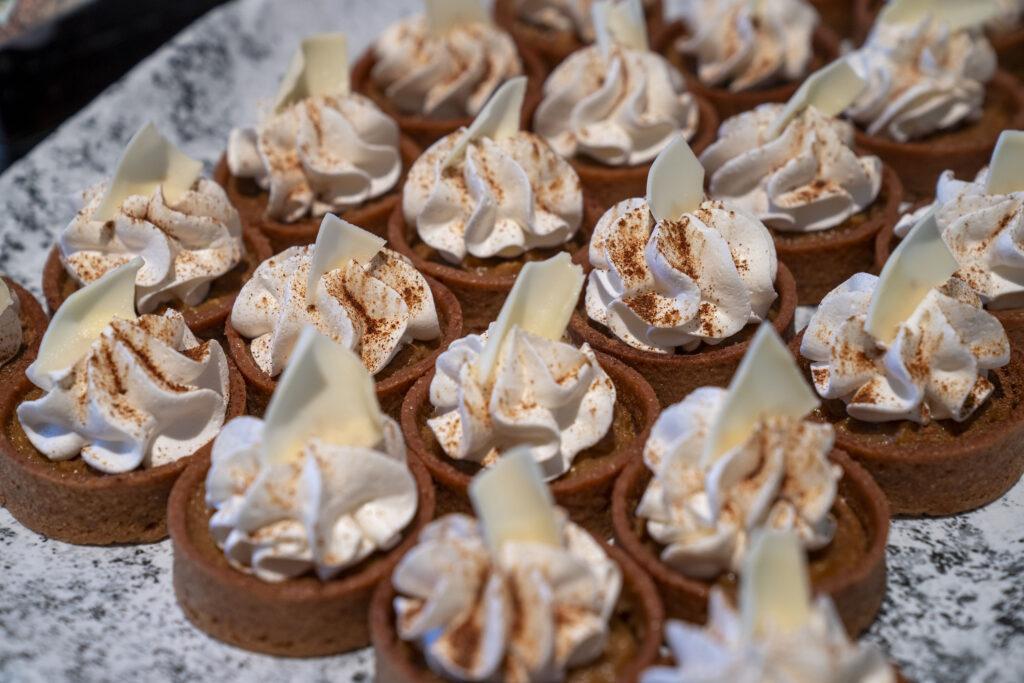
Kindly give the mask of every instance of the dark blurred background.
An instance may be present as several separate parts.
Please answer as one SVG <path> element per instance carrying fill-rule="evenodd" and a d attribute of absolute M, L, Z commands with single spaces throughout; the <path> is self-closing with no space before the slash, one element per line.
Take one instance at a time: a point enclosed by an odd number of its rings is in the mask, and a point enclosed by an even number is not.
<path fill-rule="evenodd" d="M 227 0 L 0 0 L 0 171 L 28 152 L 37 143 L 135 65 L 204 13 Z"/>

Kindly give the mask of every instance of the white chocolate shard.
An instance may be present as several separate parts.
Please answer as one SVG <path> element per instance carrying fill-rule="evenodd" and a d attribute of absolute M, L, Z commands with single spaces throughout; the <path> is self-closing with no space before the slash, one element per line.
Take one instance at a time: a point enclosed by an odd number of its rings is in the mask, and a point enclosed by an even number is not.
<path fill-rule="evenodd" d="M 771 137 L 778 137 L 789 123 L 805 109 L 812 106 L 828 117 L 836 116 L 846 109 L 866 88 L 867 84 L 849 64 L 845 58 L 841 58 L 810 75 L 790 99 L 772 126 Z"/>
<path fill-rule="evenodd" d="M 316 239 L 307 280 L 307 303 L 313 303 L 322 276 L 329 271 L 339 268 L 352 259 L 361 265 L 367 265 L 384 246 L 387 241 L 331 214 L 326 214 L 323 219 Z"/>
<path fill-rule="evenodd" d="M 538 543 L 555 546 L 561 545 L 559 527 L 551 494 L 543 479 L 540 469 L 527 448 L 519 447 L 508 451 L 491 467 L 477 475 L 469 485 L 469 495 L 485 539 L 493 555 L 497 557 L 506 542 Z"/>
<path fill-rule="evenodd" d="M 1024 131 L 1016 131 L 1006 130 L 1001 133 L 990 163 L 986 189 L 987 194 L 1002 195 L 1024 191 Z"/>
<path fill-rule="evenodd" d="M 500 140 L 512 136 L 520 130 L 521 120 L 521 112 L 527 88 L 527 79 L 523 75 L 508 80 L 495 92 L 449 153 L 443 164 L 444 169 L 461 160 L 469 144 L 477 139 L 486 138 Z"/>
<path fill-rule="evenodd" d="M 567 253 L 561 253 L 545 261 L 527 263 L 520 272 L 513 287 L 505 301 L 497 319 L 489 329 L 486 344 L 477 361 L 476 376 L 485 382 L 491 377 L 512 330 L 519 327 L 530 333 L 552 340 L 557 340 L 562 337 L 579 299 L 585 278 L 582 267 L 573 263 Z"/>
<path fill-rule="evenodd" d="M 678 135 L 656 158 L 649 171 L 647 181 L 647 204 L 656 221 L 673 221 L 698 209 L 704 199 L 705 170 L 682 135 Z"/>
<path fill-rule="evenodd" d="M 740 614 L 745 633 L 758 639 L 780 633 L 788 634 L 796 632 L 808 622 L 811 610 L 811 592 L 804 549 L 795 533 L 766 530 L 756 535 L 748 552 L 740 579 Z"/>
<path fill-rule="evenodd" d="M 425 5 L 427 24 L 431 33 L 438 34 L 446 32 L 459 25 L 465 23 L 488 22 L 489 18 L 480 1 L 476 0 L 425 0 Z"/>
<path fill-rule="evenodd" d="M 101 277 L 70 295 L 55 313 L 41 342 L 37 358 L 26 370 L 26 374 L 33 383 L 42 388 L 47 388 L 49 383 L 48 375 L 53 372 L 70 367 L 87 353 L 92 344 L 106 327 L 116 318 L 132 321 L 137 319 L 135 307 L 135 283 L 137 274 L 144 264 L 142 257 L 135 257 L 131 261 L 109 271 Z"/>
<path fill-rule="evenodd" d="M 303 40 L 300 47 L 296 52 L 281 83 L 275 100 L 274 111 L 279 112 L 290 105 L 313 96 L 338 95 L 342 96 L 349 93 L 350 87 L 346 36 L 340 33 L 327 33 L 312 36 Z"/>
<path fill-rule="evenodd" d="M 765 419 L 775 417 L 802 418 L 820 405 L 819 399 L 802 374 L 796 361 L 770 322 L 764 322 L 751 342 L 745 355 L 730 384 L 724 406 L 711 427 L 702 458 L 702 466 L 709 466 L 725 453 L 745 442 Z"/>
<path fill-rule="evenodd" d="M 937 208 L 932 207 L 894 251 L 884 266 L 870 303 L 865 324 L 866 331 L 879 341 L 888 344 L 894 340 L 900 325 L 909 317 L 932 289 L 945 283 L 959 268 L 958 263 L 943 240 L 936 219 Z"/>
<path fill-rule="evenodd" d="M 996 0 L 891 0 L 884 7 L 878 18 L 884 23 L 895 24 L 916 23 L 929 16 L 954 31 L 981 25 L 999 14 L 1001 8 Z"/>
<path fill-rule="evenodd" d="M 311 438 L 315 437 L 333 444 L 369 448 L 379 444 L 383 437 L 382 416 L 375 392 L 373 380 L 359 358 L 351 351 L 322 335 L 311 326 L 306 326 L 301 333 L 288 365 L 278 382 L 265 414 L 263 457 L 267 463 L 285 463 L 298 456 Z"/>
<path fill-rule="evenodd" d="M 124 200 L 133 195 L 149 196 L 159 187 L 167 204 L 173 206 L 189 191 L 201 174 L 202 162 L 190 158 L 162 136 L 152 123 L 148 123 L 133 136 L 121 156 L 114 177 L 110 182 L 103 198 L 91 217 L 95 221 L 104 222 L 113 219 Z"/>
<path fill-rule="evenodd" d="M 641 0 L 597 0 L 592 7 L 592 15 L 598 45 L 604 55 L 608 55 L 616 44 L 630 50 L 649 51 L 649 44 L 646 21 Z"/>
<path fill-rule="evenodd" d="M 0 279 L 0 310 L 6 309 L 13 301 L 13 297 L 6 282 Z"/>

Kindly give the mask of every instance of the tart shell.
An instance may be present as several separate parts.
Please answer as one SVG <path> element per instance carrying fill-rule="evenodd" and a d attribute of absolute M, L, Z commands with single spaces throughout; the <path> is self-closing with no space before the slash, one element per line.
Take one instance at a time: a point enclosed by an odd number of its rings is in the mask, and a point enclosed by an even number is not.
<path fill-rule="evenodd" d="M 0 365 L 0 391 L 23 372 L 23 366 L 31 362 L 36 356 L 38 349 L 49 323 L 49 319 L 39 302 L 31 293 L 12 279 L 5 276 L 2 278 L 12 294 L 19 302 L 19 309 L 22 332 L 22 343 L 20 349 L 10 360 Z"/>
<path fill-rule="evenodd" d="M 749 340 L 718 347 L 703 345 L 697 353 L 683 354 L 661 354 L 634 348 L 591 322 L 582 307 L 575 311 L 569 325 L 569 336 L 577 343 L 587 342 L 596 350 L 614 357 L 642 375 L 653 389 L 662 407 L 667 407 L 680 401 L 695 389 L 702 386 L 727 386 L 747 349 Z M 784 339 L 790 336 L 797 304 L 796 287 L 793 277 L 786 266 L 779 262 L 775 285 L 779 297 L 773 325 Z"/>
<path fill-rule="evenodd" d="M 425 469 L 412 458 L 407 462 L 416 482 L 419 498 L 417 513 L 397 547 L 374 556 L 337 578 L 324 582 L 312 575 L 271 584 L 232 567 L 210 536 L 208 524 L 210 513 L 205 504 L 205 478 L 211 464 L 206 457 L 187 469 L 175 486 L 169 502 L 169 525 L 173 551 L 173 581 L 176 598 L 184 614 L 192 624 L 214 638 L 247 650 L 285 657 L 308 657 L 340 654 L 369 645 L 369 613 L 372 594 L 377 584 L 389 576 L 395 564 L 416 539 L 419 530 L 433 518 L 435 501 L 433 487 Z"/>
<path fill-rule="evenodd" d="M 890 523 L 890 512 L 884 495 L 868 473 L 842 451 L 834 449 L 829 458 L 843 468 L 843 477 L 839 484 L 838 497 L 846 501 L 869 536 L 869 541 L 855 563 L 841 568 L 812 583 L 813 590 L 831 597 L 848 632 L 854 637 L 866 630 L 875 619 L 884 598 L 886 579 L 885 550 Z M 612 511 L 616 541 L 653 579 L 659 590 L 669 617 L 700 623 L 706 622 L 708 598 L 714 583 L 687 577 L 663 563 L 657 554 L 638 534 L 637 526 L 642 524 L 634 512 L 652 475 L 641 459 L 636 459 L 626 470 L 617 482 L 612 500 Z"/>
<path fill-rule="evenodd" d="M 436 359 L 453 341 L 461 336 L 463 331 L 462 310 L 454 295 L 445 287 L 431 278 L 426 278 L 431 290 L 441 325 L 441 336 L 436 349 L 426 357 L 407 367 L 400 369 L 374 385 L 382 411 L 394 417 L 398 416 L 402 402 L 409 388 L 422 376 L 433 369 Z M 257 365 L 250 351 L 250 341 L 234 329 L 229 318 L 224 328 L 228 352 L 244 378 L 247 390 L 248 415 L 262 416 L 278 381 L 266 373 Z"/>
<path fill-rule="evenodd" d="M 615 480 L 630 461 L 639 459 L 650 428 L 657 418 L 659 410 L 656 396 L 645 380 L 636 372 L 615 359 L 597 352 L 598 362 L 612 380 L 617 390 L 616 412 L 625 411 L 631 416 L 634 432 L 627 443 L 618 445 L 612 456 L 583 472 L 570 472 L 549 484 L 556 502 L 568 511 L 571 520 L 601 538 L 609 538 L 611 530 L 608 502 Z M 427 467 L 437 487 L 438 516 L 454 512 L 468 513 L 472 510 L 468 493 L 472 475 L 457 466 L 457 462 L 445 456 L 435 444 L 427 444 L 424 436 L 425 418 L 433 414 L 428 390 L 435 373 L 431 371 L 416 383 L 408 393 L 402 406 L 400 422 L 410 453 Z"/>
<path fill-rule="evenodd" d="M 623 683 L 636 683 L 643 671 L 657 662 L 664 625 L 664 611 L 654 584 L 628 555 L 620 549 L 597 538 L 606 554 L 621 568 L 623 580 L 622 591 L 631 604 L 627 612 L 636 625 L 634 636 L 638 642 L 637 652 L 625 667 L 615 671 L 595 672 L 593 677 L 586 677 L 580 680 Z M 426 668 L 415 645 L 402 641 L 397 634 L 393 604 L 397 595 L 389 578 L 380 582 L 374 594 L 370 612 L 370 628 L 376 668 L 376 680 L 389 683 L 440 683 L 444 680 Z M 569 672 L 586 675 L 587 666 Z M 620 618 L 616 613 L 611 618 Z M 575 680 L 571 674 L 568 680 Z"/>
<path fill-rule="evenodd" d="M 409 258 L 418 271 L 439 281 L 454 294 L 462 308 L 464 328 L 466 332 L 477 332 L 485 330 L 496 318 L 516 279 L 516 273 L 477 272 L 424 257 L 414 248 L 421 244 L 414 226 L 407 225 L 400 201 L 390 219 L 387 239 L 391 248 Z M 585 196 L 582 223 L 575 240 L 583 244 L 572 250 L 571 255 L 574 262 L 585 267 L 588 260 L 588 244 L 591 231 L 602 213 L 598 205 Z M 545 259 L 558 249 L 544 249 L 526 253 L 520 260 L 530 260 L 541 253 Z"/>
<path fill-rule="evenodd" d="M 221 279 L 234 276 L 237 270 L 238 288 L 221 296 L 215 301 L 206 300 L 197 306 L 187 306 L 178 301 L 169 302 L 158 307 L 154 313 L 159 313 L 167 307 L 181 312 L 190 330 L 197 336 L 204 339 L 219 337 L 223 331 L 223 325 L 229 314 L 242 284 L 250 279 L 258 264 L 272 255 L 271 245 L 259 231 L 245 227 L 242 234 L 246 250 L 239 265 L 230 273 L 215 280 L 213 286 Z M 63 266 L 59 246 L 54 246 L 47 259 L 43 269 L 42 287 L 47 306 L 51 314 L 55 313 L 69 295 L 80 288 Z"/>
<path fill-rule="evenodd" d="M 851 432 L 840 424 L 836 428 L 836 447 L 846 452 L 870 473 L 888 499 L 893 514 L 907 516 L 949 516 L 979 508 L 999 498 L 1019 481 L 1024 471 L 1024 356 L 1020 350 L 1012 350 L 1009 365 L 990 372 L 990 378 L 999 386 L 999 392 L 986 402 L 989 409 L 992 401 L 1005 401 L 1005 411 L 1009 418 L 994 423 L 987 429 L 971 429 L 978 415 L 960 425 L 943 425 L 944 434 L 940 445 L 933 439 L 915 438 L 921 427 L 902 435 L 897 435 L 884 444 Z M 847 414 L 842 401 L 827 401 L 817 412 L 820 420 L 836 423 Z M 802 332 L 790 344 L 804 373 L 810 378 L 810 362 L 799 354 Z M 879 431 L 896 429 L 910 423 L 902 421 L 880 424 Z"/>
<path fill-rule="evenodd" d="M 0 401 L 0 501 L 22 525 L 49 538 L 79 545 L 141 544 L 159 541 L 167 537 L 167 502 L 174 484 L 190 463 L 207 459 L 212 448 L 212 440 L 191 455 L 159 467 L 120 474 L 104 474 L 93 471 L 79 459 L 52 463 L 30 445 L 17 422 L 16 408 L 35 387 L 24 374 L 25 366 L 20 366 L 18 376 L 3 388 Z M 229 358 L 228 363 L 230 383 L 225 422 L 245 412 L 245 383 Z"/>
<path fill-rule="evenodd" d="M 377 60 L 372 44 L 353 66 L 351 76 L 352 89 L 365 95 L 374 101 L 378 107 L 397 122 L 402 132 L 424 150 L 441 138 L 471 124 L 474 117 L 470 116 L 456 118 L 434 119 L 418 114 L 407 114 L 400 111 L 387 97 L 383 90 L 373 81 L 371 74 Z M 513 36 L 523 65 L 523 73 L 528 79 L 527 91 L 523 106 L 521 120 L 525 122 L 532 120 L 533 113 L 540 101 L 542 84 L 547 75 L 547 69 L 540 57 Z"/>
<path fill-rule="evenodd" d="M 1006 110 L 1009 120 L 1005 126 L 987 126 L 984 121 L 965 125 L 964 130 L 975 127 L 983 133 L 972 140 L 946 140 L 949 134 L 940 132 L 921 140 L 902 143 L 883 137 L 867 134 L 858 128 L 856 132 L 856 144 L 860 149 L 880 157 L 900 178 L 910 198 L 933 196 L 938 178 L 946 170 L 953 170 L 956 176 L 962 178 L 974 178 L 980 169 L 988 164 L 996 142 L 1003 129 L 1024 129 L 1024 85 L 1014 76 L 1000 68 L 988 84 L 985 108 L 998 107 Z"/>
<path fill-rule="evenodd" d="M 222 155 L 214 171 L 214 178 L 225 190 L 231 202 L 240 213 L 244 226 L 258 230 L 270 241 L 272 252 L 276 254 L 291 246 L 300 246 L 315 243 L 323 217 L 308 216 L 288 224 L 266 216 L 268 194 L 250 179 L 241 179 L 232 175 L 226 161 L 226 155 Z M 422 153 L 421 149 L 409 136 L 401 135 L 399 142 L 399 149 L 402 160 L 402 173 L 392 190 L 382 196 L 370 200 L 359 206 L 337 213 L 340 218 L 381 237 L 385 235 L 388 218 L 399 201 L 400 191 L 409 168 Z"/>
<path fill-rule="evenodd" d="M 496 23 L 504 28 L 521 44 L 536 53 L 549 69 L 553 69 L 574 52 L 586 46 L 573 31 L 552 31 L 537 27 L 517 18 L 516 9 L 521 0 L 495 0 L 493 13 Z M 664 9 L 662 0 L 653 0 L 645 9 L 648 32 L 652 44 L 664 29 Z"/>
<path fill-rule="evenodd" d="M 766 87 L 735 92 L 725 87 L 707 86 L 699 78 L 694 69 L 695 63 L 675 49 L 674 45 L 679 38 L 688 35 L 688 30 L 684 22 L 676 21 L 666 27 L 654 49 L 667 58 L 686 78 L 689 91 L 712 104 L 721 120 L 749 111 L 764 103 L 787 103 L 803 80 Z M 830 27 L 820 23 L 812 36 L 814 55 L 805 75 L 809 75 L 837 58 L 839 54 L 839 40 Z M 694 149 L 697 154 L 703 151 Z"/>

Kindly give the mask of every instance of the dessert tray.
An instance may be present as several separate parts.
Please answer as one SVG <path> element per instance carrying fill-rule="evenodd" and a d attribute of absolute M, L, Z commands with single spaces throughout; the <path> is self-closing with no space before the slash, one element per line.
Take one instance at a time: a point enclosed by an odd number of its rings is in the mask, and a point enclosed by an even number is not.
<path fill-rule="evenodd" d="M 0 270 L 42 300 L 41 276 L 57 235 L 81 207 L 77 192 L 107 178 L 129 140 L 149 121 L 191 157 L 202 161 L 207 178 L 213 174 L 232 128 L 267 106 L 268 85 L 279 81 L 297 45 L 305 37 L 328 30 L 344 31 L 348 38 L 348 54 L 354 61 L 389 24 L 422 8 L 422 0 L 301 0 L 236 0 L 209 13 L 138 66 L 0 176 Z M 6 509 L 0 506 L 0 681 L 183 681 L 374 680 L 374 651 L 369 648 L 343 655 L 307 658 L 287 658 L 252 653 L 210 638 L 186 620 L 172 587 L 172 541 L 139 545 L 79 546 L 48 539 L 19 524 Z M 943 518 L 892 518 L 885 554 L 887 585 L 880 612 L 861 639 L 876 644 L 906 680 L 992 683 L 1024 681 L 1024 487 L 1022 480 L 1000 499 L 976 511 Z M 816 309 L 802 305 L 795 310 L 795 329 L 804 327 Z M 666 0 L 666 13 L 671 13 L 677 0 Z"/>

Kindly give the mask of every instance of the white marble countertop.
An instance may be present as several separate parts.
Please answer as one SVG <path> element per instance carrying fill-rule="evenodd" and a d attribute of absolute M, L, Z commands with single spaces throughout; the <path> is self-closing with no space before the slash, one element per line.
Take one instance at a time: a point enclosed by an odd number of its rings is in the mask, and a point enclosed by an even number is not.
<path fill-rule="evenodd" d="M 0 268 L 39 294 L 39 275 L 52 240 L 77 209 L 79 192 L 107 175 L 132 133 L 150 119 L 192 154 L 211 165 L 221 153 L 230 127 L 255 121 L 258 104 L 273 96 L 278 80 L 302 35 L 325 30 L 345 30 L 354 56 L 390 21 L 420 5 L 417 0 L 239 0 L 204 17 L 115 85 L 0 177 Z M 21 527 L 5 510 L 0 510 L 0 681 L 161 681 L 238 680 L 371 681 L 373 660 L 369 652 L 311 660 L 288 660 L 255 655 L 218 643 L 188 625 L 176 604 L 171 585 L 171 550 L 168 542 L 138 547 L 86 548 L 50 541 Z M 881 615 L 868 636 L 882 644 L 905 673 L 917 681 L 1017 683 L 1024 677 L 1024 483 L 982 511 L 945 520 L 896 520 L 890 535 L 888 595 Z"/>

